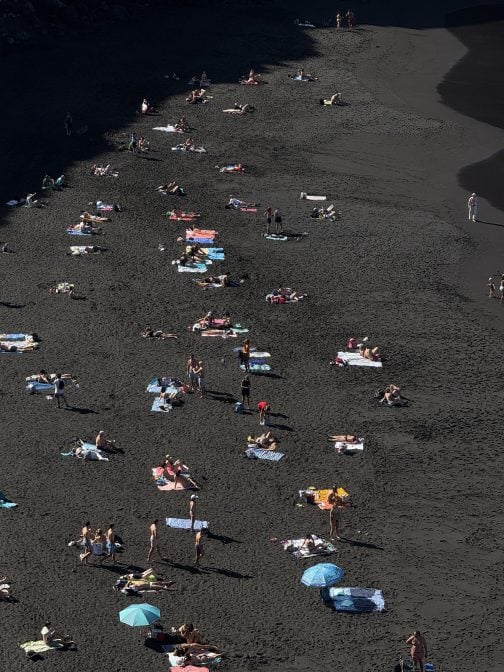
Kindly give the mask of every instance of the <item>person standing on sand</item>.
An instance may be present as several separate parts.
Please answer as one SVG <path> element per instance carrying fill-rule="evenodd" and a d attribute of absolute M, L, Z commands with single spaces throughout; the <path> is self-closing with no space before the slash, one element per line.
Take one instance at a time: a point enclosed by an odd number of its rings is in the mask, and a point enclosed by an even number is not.
<path fill-rule="evenodd" d="M 468 220 L 474 222 L 476 221 L 477 212 L 478 208 L 478 201 L 476 193 L 472 193 L 468 200 Z"/>
<path fill-rule="evenodd" d="M 195 536 L 195 565 L 199 567 L 201 558 L 204 556 L 203 539 L 206 534 L 206 530 L 202 529 L 197 532 Z"/>
<path fill-rule="evenodd" d="M 495 284 L 492 277 L 491 276 L 488 280 L 487 286 L 489 289 L 488 299 L 489 298 L 495 298 Z"/>
<path fill-rule="evenodd" d="M 205 372 L 203 363 L 201 360 L 197 362 L 196 368 L 194 368 L 194 372 L 197 377 L 197 382 L 199 397 L 202 398 L 206 395 L 206 389 Z"/>
<path fill-rule="evenodd" d="M 355 24 L 355 16 L 352 10 L 348 9 L 346 13 L 347 24 L 349 30 L 352 30 Z"/>
<path fill-rule="evenodd" d="M 337 30 L 340 30 L 342 17 L 342 16 L 339 10 L 336 15 L 336 26 Z"/>
<path fill-rule="evenodd" d="M 274 211 L 274 215 L 275 231 L 276 234 L 281 234 L 283 230 L 282 225 L 282 219 L 281 212 L 277 207 Z"/>
<path fill-rule="evenodd" d="M 196 520 L 196 510 L 197 506 L 196 505 L 199 498 L 198 496 L 193 494 L 190 498 L 189 509 L 189 515 L 191 526 L 191 532 L 194 533 L 194 527 Z"/>
<path fill-rule="evenodd" d="M 417 630 L 406 640 L 406 644 L 411 646 L 410 654 L 413 662 L 414 668 L 420 670 L 420 672 L 424 672 L 425 668 L 425 661 L 428 656 L 426 640 L 421 633 Z"/>
<path fill-rule="evenodd" d="M 64 394 L 65 382 L 62 378 L 61 373 L 57 373 L 53 383 L 54 385 L 54 398 L 56 399 L 58 408 L 61 408 L 61 400 L 63 400 L 67 409 L 69 405 Z"/>
<path fill-rule="evenodd" d="M 70 113 L 71 112 L 67 112 L 64 123 L 65 131 L 67 136 L 72 136 L 73 121 L 72 117 Z"/>
<path fill-rule="evenodd" d="M 158 520 L 156 519 L 151 524 L 149 528 L 150 534 L 150 547 L 147 559 L 149 563 L 153 554 L 154 550 L 156 550 L 161 560 L 165 559 L 161 555 L 158 537 L 158 533 L 157 528 Z"/>
<path fill-rule="evenodd" d="M 340 534 L 342 525 L 341 509 L 344 505 L 342 498 L 337 493 L 337 486 L 334 485 L 328 497 L 327 501 L 330 506 L 329 513 L 330 539 L 333 540 L 341 540 Z"/>
<path fill-rule="evenodd" d="M 91 532 L 90 525 L 90 521 L 86 521 L 81 531 L 81 535 L 83 550 L 79 557 L 82 564 L 88 565 L 87 559 L 92 553 Z"/>
<path fill-rule="evenodd" d="M 116 548 L 117 550 L 116 541 L 116 537 L 114 529 L 114 524 L 110 524 L 106 534 L 106 547 L 107 555 L 102 559 L 102 563 L 107 559 L 111 558 L 114 565 L 116 564 Z"/>
<path fill-rule="evenodd" d="M 240 358 L 241 364 L 243 364 L 246 372 L 248 373 L 250 370 L 249 362 L 250 358 L 250 343 L 249 339 L 245 339 L 243 343 L 242 348 L 239 354 Z"/>
<path fill-rule="evenodd" d="M 266 220 L 266 235 L 269 235 L 271 232 L 271 226 L 272 220 L 273 210 L 271 206 L 268 206 L 264 212 L 264 216 Z"/>
<path fill-rule="evenodd" d="M 190 390 L 194 391 L 197 381 L 198 377 L 195 371 L 198 365 L 198 361 L 192 353 L 191 353 L 187 362 L 186 368 L 186 372 L 189 382 Z"/>
<path fill-rule="evenodd" d="M 500 303 L 502 303 L 504 299 L 504 278 L 501 278 L 500 284 L 499 287 L 500 299 Z"/>
<path fill-rule="evenodd" d="M 241 381 L 241 390 L 242 404 L 245 409 L 245 402 L 249 411 L 250 409 L 250 396 L 251 384 L 250 379 L 247 374 Z"/>

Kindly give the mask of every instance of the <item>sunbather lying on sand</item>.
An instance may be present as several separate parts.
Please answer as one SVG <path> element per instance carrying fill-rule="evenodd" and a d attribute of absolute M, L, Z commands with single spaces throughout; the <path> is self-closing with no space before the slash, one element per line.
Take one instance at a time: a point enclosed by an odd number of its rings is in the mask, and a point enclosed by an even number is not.
<path fill-rule="evenodd" d="M 256 203 L 243 201 L 234 197 L 234 196 L 230 195 L 229 202 L 225 207 L 228 209 L 233 208 L 231 209 L 249 208 L 258 207 L 259 204 Z"/>
<path fill-rule="evenodd" d="M 302 68 L 298 70 L 296 74 L 292 75 L 288 75 L 289 78 L 301 81 L 316 81 L 319 79 L 318 78 L 310 74 L 305 72 L 306 71 Z"/>
<path fill-rule="evenodd" d="M 240 163 L 236 164 L 229 164 L 225 166 L 221 167 L 217 165 L 215 167 L 220 170 L 218 171 L 221 173 L 245 173 L 246 171 L 245 167 Z"/>
<path fill-rule="evenodd" d="M 49 293 L 54 294 L 68 294 L 71 298 L 72 296 L 76 285 L 66 282 L 62 282 L 53 287 L 49 288 Z"/>
<path fill-rule="evenodd" d="M 274 290 L 266 296 L 266 301 L 273 304 L 280 303 L 297 302 L 305 298 L 308 294 L 303 294 L 291 288 L 279 288 Z"/>
<path fill-rule="evenodd" d="M 165 195 L 171 194 L 180 195 L 185 195 L 185 189 L 176 183 L 177 182 L 172 181 L 172 182 L 158 186 L 156 190 L 161 193 Z"/>
<path fill-rule="evenodd" d="M 204 317 L 198 319 L 193 327 L 193 330 L 212 328 L 221 329 L 225 330 L 231 328 L 232 326 L 231 320 L 229 314 L 225 314 L 221 320 L 216 323 L 216 319 L 213 314 L 213 311 L 209 311 Z"/>
<path fill-rule="evenodd" d="M 204 644 L 194 644 L 184 644 L 178 645 L 174 652 L 168 654 L 169 662 L 172 667 L 182 667 L 192 665 L 203 665 L 211 662 L 222 655 L 215 646 Z"/>
<path fill-rule="evenodd" d="M 247 440 L 249 444 L 255 443 L 258 447 L 264 450 L 275 450 L 277 446 L 277 440 L 271 431 L 268 431 L 255 438 L 251 436 L 247 437 Z"/>
<path fill-rule="evenodd" d="M 86 211 L 81 211 L 80 218 L 82 221 L 89 222 L 108 222 L 112 220 L 108 217 L 105 217 L 97 215 L 93 215 Z"/>
<path fill-rule="evenodd" d="M 206 92 L 204 88 L 199 88 L 201 89 L 196 89 L 190 92 L 190 93 L 186 99 L 186 101 L 190 104 L 206 103 L 210 98 L 210 97 L 206 95 Z"/>
<path fill-rule="evenodd" d="M 223 274 L 216 276 L 210 276 L 206 278 L 200 279 L 195 280 L 195 284 L 200 287 L 207 287 L 212 286 L 227 287 L 229 284 L 230 274 L 231 273 L 227 272 Z"/>
<path fill-rule="evenodd" d="M 262 83 L 261 78 L 260 80 L 260 75 L 255 73 L 255 72 L 252 68 L 249 72 L 249 73 L 247 78 L 245 75 L 240 78 L 239 83 L 243 85 L 258 85 Z"/>
<path fill-rule="evenodd" d="M 146 338 L 160 338 L 161 340 L 168 339 L 178 338 L 179 337 L 175 334 L 164 332 L 161 330 L 154 330 L 149 326 L 141 333 L 141 337 Z"/>
<path fill-rule="evenodd" d="M 57 376 L 58 375 L 54 373 L 48 374 L 43 368 L 38 374 L 34 374 L 26 377 L 26 382 L 35 382 L 51 384 L 53 383 Z M 67 381 L 75 381 L 74 375 L 70 374 L 60 374 L 59 377 Z"/>
<path fill-rule="evenodd" d="M 132 580 L 128 580 L 121 586 L 116 588 L 116 590 L 121 590 L 121 592 L 130 593 L 140 593 L 144 591 L 170 591 L 175 581 L 160 580 L 152 581 L 134 579 Z"/>
<path fill-rule="evenodd" d="M 188 221 L 197 219 L 201 217 L 201 213 L 193 212 L 187 212 L 180 210 L 173 210 L 169 211 L 165 214 L 171 218 L 169 219 L 177 220 Z"/>
<path fill-rule="evenodd" d="M 39 343 L 28 340 L 22 341 L 0 341 L 0 351 L 7 352 L 27 352 L 36 350 L 39 346 Z"/>
<path fill-rule="evenodd" d="M 120 204 L 116 203 L 106 203 L 100 200 L 95 201 L 97 202 L 90 202 L 89 205 L 93 205 L 99 211 L 112 211 L 119 212 L 123 209 Z"/>
<path fill-rule="evenodd" d="M 344 442 L 350 444 L 360 443 L 363 440 L 354 435 L 328 435 L 328 440 L 332 442 Z"/>
<path fill-rule="evenodd" d="M 101 450 L 95 448 L 93 449 L 87 446 L 79 445 L 80 446 L 73 447 L 71 451 L 74 457 L 88 461 L 108 461 L 108 459 Z"/>
<path fill-rule="evenodd" d="M 92 175 L 99 176 L 110 176 L 117 177 L 119 172 L 112 170 L 110 163 L 106 166 L 100 166 L 93 164 L 90 171 Z"/>
<path fill-rule="evenodd" d="M 336 221 L 342 213 L 334 211 L 334 205 L 331 205 L 327 208 L 313 208 L 310 215 L 311 219 Z"/>
<path fill-rule="evenodd" d="M 243 115 L 249 113 L 255 112 L 255 107 L 249 104 L 243 104 L 235 103 L 233 108 L 224 109 L 223 112 L 225 113 L 239 115 Z"/>
<path fill-rule="evenodd" d="M 342 105 L 344 104 L 342 100 L 342 93 L 338 92 L 334 94 L 328 99 L 321 98 L 319 102 L 320 102 L 321 105 L 327 105 L 325 106 L 334 105 Z"/>
<path fill-rule="evenodd" d="M 68 226 L 68 231 L 74 231 L 83 233 L 96 235 L 101 234 L 102 231 L 100 227 L 94 227 L 91 223 L 86 221 L 83 221 L 77 224 Z"/>
<path fill-rule="evenodd" d="M 101 252 L 106 251 L 106 248 L 99 246 L 93 245 L 88 246 L 70 246 L 70 252 L 66 253 L 69 255 L 76 256 L 80 256 L 88 254 L 98 253 Z"/>

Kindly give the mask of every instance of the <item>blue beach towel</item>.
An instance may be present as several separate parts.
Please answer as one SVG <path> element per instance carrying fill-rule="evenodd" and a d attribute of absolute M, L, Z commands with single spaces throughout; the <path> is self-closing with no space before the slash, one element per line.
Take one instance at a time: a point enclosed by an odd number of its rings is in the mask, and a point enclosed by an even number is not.
<path fill-rule="evenodd" d="M 94 234 L 86 232 L 72 229 L 66 229 L 66 233 L 69 235 L 82 236 L 91 236 Z"/>
<path fill-rule="evenodd" d="M 31 334 L 19 333 L 8 333 L 6 334 L 0 334 L 0 340 L 4 341 L 25 340 L 29 339 L 32 335 Z"/>
<path fill-rule="evenodd" d="M 54 388 L 54 385 L 49 383 L 29 382 L 26 387 L 26 390 L 31 391 L 29 392 L 35 393 L 52 392 Z"/>
<path fill-rule="evenodd" d="M 267 372 L 271 371 L 271 366 L 267 364 L 260 364 L 252 362 L 249 362 L 249 370 L 252 372 Z M 241 364 L 243 365 L 240 365 L 240 369 L 245 372 L 245 365 Z"/>
<path fill-rule="evenodd" d="M 321 589 L 321 596 L 325 604 L 336 611 L 351 613 L 368 613 L 385 610 L 385 603 L 381 590 L 354 587 L 348 588 L 331 587 Z"/>
<path fill-rule="evenodd" d="M 167 414 L 171 412 L 173 407 L 165 405 L 164 401 L 158 397 L 153 400 L 153 402 L 151 408 L 151 412 L 157 412 Z M 166 406 L 167 410 L 163 410 L 162 406 Z"/>
<path fill-rule="evenodd" d="M 185 239 L 185 242 L 190 243 L 209 244 L 213 244 L 214 240 L 209 238 L 195 237 L 190 237 Z"/>
<path fill-rule="evenodd" d="M 172 528 L 181 529 L 191 529 L 191 521 L 188 519 L 182 519 L 166 517 L 166 525 Z M 208 521 L 203 521 L 195 520 L 194 530 L 208 529 L 209 525 Z"/>
<path fill-rule="evenodd" d="M 276 462 L 280 460 L 284 457 L 284 454 L 279 452 L 269 451 L 257 448 L 258 447 L 249 447 L 245 452 L 246 457 L 250 459 L 255 459 L 266 460 Z"/>
<path fill-rule="evenodd" d="M 0 490 L 0 508 L 3 508 L 8 509 L 17 507 L 17 504 L 8 499 Z"/>

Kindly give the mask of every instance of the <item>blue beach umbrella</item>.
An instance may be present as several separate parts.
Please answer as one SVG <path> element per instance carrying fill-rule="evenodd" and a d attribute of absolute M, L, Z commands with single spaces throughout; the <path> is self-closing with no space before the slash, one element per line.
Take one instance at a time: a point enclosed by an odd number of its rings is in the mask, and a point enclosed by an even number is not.
<path fill-rule="evenodd" d="M 160 611 L 158 608 L 146 603 L 141 604 L 131 605 L 130 606 L 122 610 L 119 614 L 120 621 L 132 627 L 145 626 L 149 625 L 159 619 L 160 615 Z"/>
<path fill-rule="evenodd" d="M 330 586 L 340 581 L 344 575 L 344 570 L 336 565 L 329 563 L 320 563 L 311 567 L 304 572 L 301 579 L 301 582 L 308 587 L 314 587 L 321 588 Z"/>

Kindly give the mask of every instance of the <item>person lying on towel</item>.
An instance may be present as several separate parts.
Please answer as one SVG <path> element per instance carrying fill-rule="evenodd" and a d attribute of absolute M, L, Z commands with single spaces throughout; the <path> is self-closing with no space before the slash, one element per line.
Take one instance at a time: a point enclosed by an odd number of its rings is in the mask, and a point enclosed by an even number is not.
<path fill-rule="evenodd" d="M 218 171 L 221 173 L 245 173 L 246 171 L 245 167 L 240 163 L 236 164 L 229 164 L 225 166 L 221 167 L 217 165 L 216 168 L 220 170 Z"/>
<path fill-rule="evenodd" d="M 228 204 L 225 207 L 228 209 L 233 209 L 248 208 L 257 207 L 259 204 L 243 201 L 234 197 L 234 196 L 230 195 Z"/>
<path fill-rule="evenodd" d="M 80 218 L 82 221 L 89 222 L 108 222 L 112 220 L 108 217 L 104 217 L 99 215 L 93 215 L 87 211 L 83 210 L 85 211 L 81 211 Z"/>
<path fill-rule="evenodd" d="M 174 209 L 166 213 L 167 216 L 175 218 L 179 218 L 185 220 L 192 220 L 201 217 L 201 213 L 193 212 L 187 212 L 180 210 Z"/>
<path fill-rule="evenodd" d="M 362 357 L 371 361 L 381 361 L 381 356 L 379 352 L 379 346 L 372 348 L 364 344 L 360 344 L 358 347 L 359 353 Z"/>
<path fill-rule="evenodd" d="M 188 467 L 179 459 L 174 461 L 171 457 L 167 455 L 162 464 L 162 476 L 168 481 L 175 483 L 175 489 L 177 489 L 177 483 L 183 488 L 187 488 L 190 486 L 199 490 L 199 487 L 195 481 L 189 476 Z"/>
<path fill-rule="evenodd" d="M 316 81 L 319 79 L 318 78 L 310 74 L 305 72 L 304 68 L 300 68 L 295 75 L 288 75 L 289 78 L 302 81 Z"/>
<path fill-rule="evenodd" d="M 262 83 L 261 78 L 260 80 L 260 75 L 255 73 L 254 69 L 250 69 L 248 77 L 242 76 L 239 81 L 241 85 L 258 85 Z"/>
<path fill-rule="evenodd" d="M 273 451 L 276 450 L 277 444 L 277 440 L 271 431 L 268 431 L 255 438 L 251 436 L 247 437 L 247 440 L 249 444 L 255 443 L 258 448 L 265 450 L 269 450 Z"/>
<path fill-rule="evenodd" d="M 291 288 L 279 288 L 274 290 L 266 296 L 266 301 L 270 303 L 276 303 L 297 302 L 301 300 L 307 296 L 307 294 L 303 294 Z"/>
<path fill-rule="evenodd" d="M 157 191 L 165 195 L 171 194 L 180 195 L 185 195 L 184 188 L 179 185 L 173 181 L 167 184 L 163 184 L 157 187 Z"/>
<path fill-rule="evenodd" d="M 200 287 L 217 286 L 221 287 L 225 287 L 229 286 L 230 274 L 229 272 L 224 273 L 224 274 L 216 276 L 210 276 L 206 278 L 200 279 L 195 280 L 195 284 Z"/>
<path fill-rule="evenodd" d="M 160 338 L 161 340 L 175 338 L 179 337 L 175 334 L 164 332 L 161 330 L 154 330 L 148 325 L 145 330 L 141 333 L 141 337 L 146 338 Z"/>
<path fill-rule="evenodd" d="M 97 176 L 109 176 L 109 175 L 117 177 L 118 175 L 117 171 L 112 170 L 110 163 L 106 166 L 99 166 L 94 163 L 90 170 L 91 174 Z"/>
<path fill-rule="evenodd" d="M 205 316 L 201 318 L 196 321 L 195 326 L 198 324 L 200 329 L 214 328 L 221 329 L 228 329 L 232 327 L 232 325 L 229 313 L 226 313 L 218 324 L 215 324 L 215 320 L 212 309 Z"/>
<path fill-rule="evenodd" d="M 224 109 L 223 111 L 224 113 L 242 115 L 249 113 L 255 112 L 255 107 L 249 104 L 243 104 L 235 103 L 233 108 Z"/>
<path fill-rule="evenodd" d="M 342 96 L 343 95 L 339 92 L 338 92 L 334 94 L 328 99 L 321 98 L 319 102 L 322 105 L 328 106 L 333 105 L 343 105 Z"/>
<path fill-rule="evenodd" d="M 185 133 L 190 131 L 190 126 L 185 116 L 182 116 L 175 125 L 175 130 L 179 132 L 183 132 Z"/>
<path fill-rule="evenodd" d="M 83 221 L 75 225 L 71 225 L 67 228 L 74 231 L 81 232 L 87 234 L 101 234 L 102 231 L 100 227 L 93 227 L 90 222 Z"/>
<path fill-rule="evenodd" d="M 356 444 L 361 442 L 361 439 L 359 437 L 352 435 L 328 435 L 328 440 L 332 442 L 343 442 L 349 444 Z"/>

